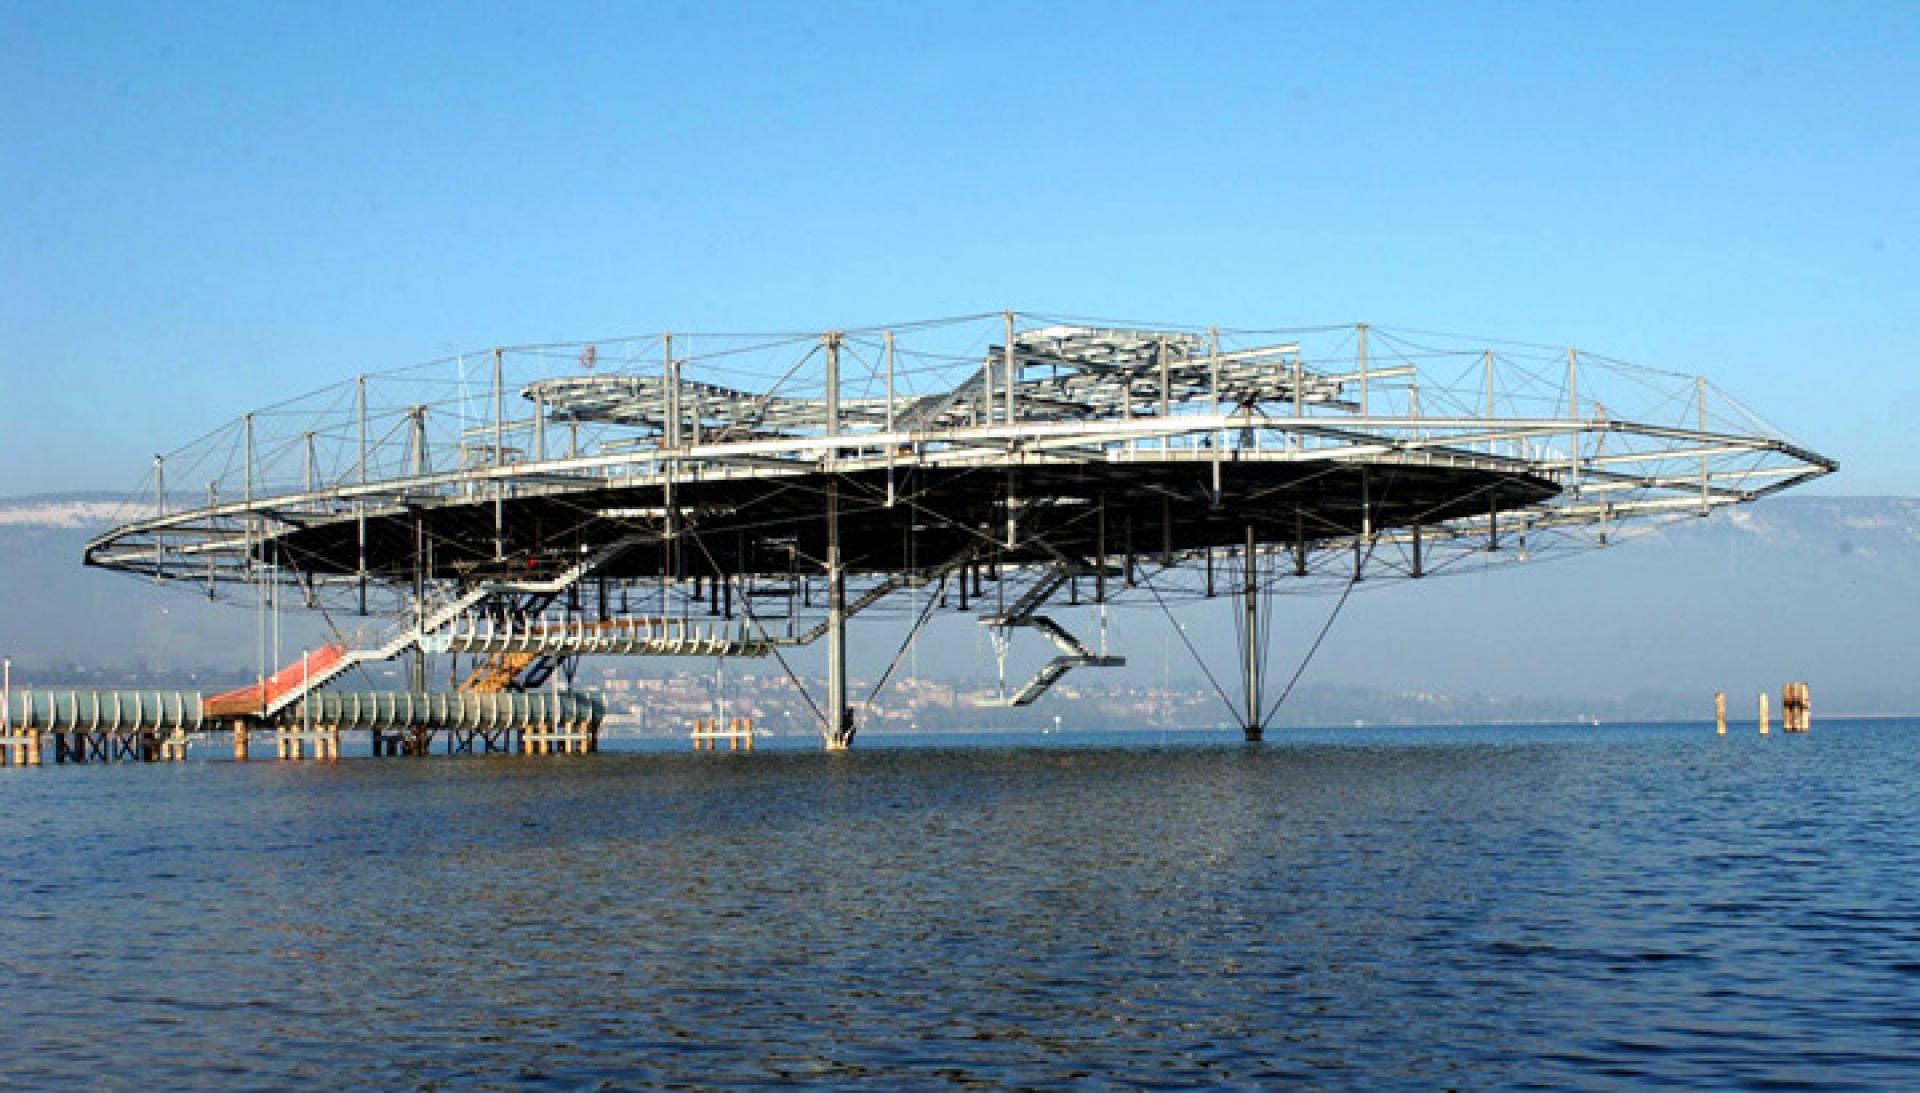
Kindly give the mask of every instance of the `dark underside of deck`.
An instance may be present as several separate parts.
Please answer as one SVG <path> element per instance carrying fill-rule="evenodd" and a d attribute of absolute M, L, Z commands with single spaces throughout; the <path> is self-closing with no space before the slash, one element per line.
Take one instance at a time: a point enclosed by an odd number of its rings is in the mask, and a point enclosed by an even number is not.
<path fill-rule="evenodd" d="M 665 542 L 662 489 L 656 485 L 547 492 L 502 499 L 445 500 L 369 514 L 364 522 L 366 571 L 392 578 L 415 574 L 416 557 L 430 557 L 428 578 L 545 578 L 624 538 L 634 543 L 596 571 L 608 578 L 819 573 L 825 553 L 829 483 L 838 483 L 842 551 L 851 572 L 924 570 L 971 548 L 1002 564 L 1173 552 L 1243 544 L 1250 525 L 1263 545 L 1345 539 L 1361 532 L 1442 522 L 1536 504 L 1557 494 L 1558 486 L 1542 477 L 1460 466 L 1315 461 L 1226 464 L 1216 498 L 1209 463 L 1148 461 L 1017 465 L 974 469 L 899 467 L 894 473 L 894 503 L 889 507 L 886 470 L 679 481 L 673 490 L 681 533 L 676 550 Z M 360 520 L 336 515 L 267 539 L 260 550 L 311 574 L 356 574 L 362 565 Z M 1009 496 L 1015 520 L 1015 547 L 1007 548 Z"/>

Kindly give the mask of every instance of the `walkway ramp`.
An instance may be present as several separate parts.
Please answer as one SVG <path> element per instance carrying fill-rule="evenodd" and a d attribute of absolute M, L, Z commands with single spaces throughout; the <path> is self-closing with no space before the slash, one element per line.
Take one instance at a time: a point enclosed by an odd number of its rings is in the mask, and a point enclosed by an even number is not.
<path fill-rule="evenodd" d="M 334 678 L 349 652 L 343 644 L 330 643 L 269 675 L 263 682 L 209 696 L 204 701 L 206 715 L 211 717 L 236 716 L 263 716 L 272 702 L 294 691 L 310 689 L 317 680 Z"/>
<path fill-rule="evenodd" d="M 765 657 L 771 653 L 771 643 L 763 637 L 754 637 L 746 623 L 726 625 L 681 618 L 639 617 L 592 621 L 467 615 L 452 623 L 436 645 L 443 651 L 484 655 L 529 654 L 523 668 L 534 663 L 533 658 L 560 658 L 595 655 L 629 656 Z"/>

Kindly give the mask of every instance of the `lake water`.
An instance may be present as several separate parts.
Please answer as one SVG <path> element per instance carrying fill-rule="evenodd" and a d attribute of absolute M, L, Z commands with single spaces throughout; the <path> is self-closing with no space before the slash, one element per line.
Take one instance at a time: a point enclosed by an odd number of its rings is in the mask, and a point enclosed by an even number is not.
<path fill-rule="evenodd" d="M 26 1085 L 423 1087 L 822 1083 L 1051 1085 L 1612 1086 L 1634 1083 L 1886 1088 L 1920 1085 L 1920 722 L 1827 721 L 1805 737 L 1714 736 L 1708 726 L 1282 731 L 1258 749 L 1200 733 L 860 742 L 840 757 L 794 747 L 741 755 L 642 750 L 578 757 L 155 764 L 0 770 L 0 1081 Z"/>

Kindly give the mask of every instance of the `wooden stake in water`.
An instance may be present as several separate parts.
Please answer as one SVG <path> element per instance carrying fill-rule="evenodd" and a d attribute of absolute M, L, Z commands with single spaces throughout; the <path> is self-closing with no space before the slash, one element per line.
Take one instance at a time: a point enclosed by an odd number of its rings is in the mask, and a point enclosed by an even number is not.
<path fill-rule="evenodd" d="M 1810 692 L 1807 684 L 1803 682 L 1789 682 L 1783 686 L 1781 704 L 1783 731 L 1791 733 L 1805 733 L 1810 727 Z"/>
<path fill-rule="evenodd" d="M 1769 734 L 1769 696 L 1767 692 L 1760 692 L 1758 700 L 1758 720 L 1759 734 L 1764 736 Z"/>
<path fill-rule="evenodd" d="M 1716 730 L 1717 735 L 1725 736 L 1727 732 L 1726 715 L 1726 697 L 1724 692 L 1717 692 L 1714 699 Z"/>

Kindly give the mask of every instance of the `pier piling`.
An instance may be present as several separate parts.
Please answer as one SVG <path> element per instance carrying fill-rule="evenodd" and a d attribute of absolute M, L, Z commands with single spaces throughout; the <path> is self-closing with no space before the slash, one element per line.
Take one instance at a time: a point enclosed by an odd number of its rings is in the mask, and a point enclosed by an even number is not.
<path fill-rule="evenodd" d="M 1804 733 L 1810 730 L 1810 688 L 1805 682 L 1789 682 L 1783 686 L 1781 706 L 1783 731 L 1790 733 Z"/>

